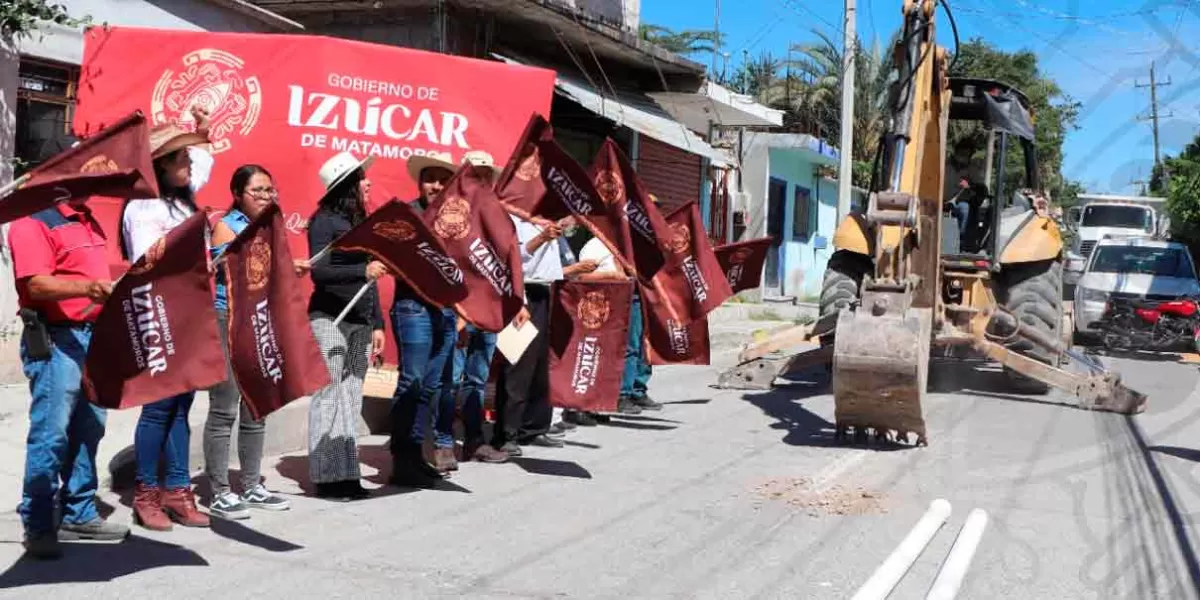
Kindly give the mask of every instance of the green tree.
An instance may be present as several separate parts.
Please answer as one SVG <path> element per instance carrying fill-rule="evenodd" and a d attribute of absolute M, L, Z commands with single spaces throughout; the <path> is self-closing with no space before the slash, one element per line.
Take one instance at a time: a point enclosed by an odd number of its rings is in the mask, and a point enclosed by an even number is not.
<path fill-rule="evenodd" d="M 1155 173 L 1151 183 L 1151 193 L 1163 194 L 1167 197 L 1166 211 L 1171 223 L 1172 235 L 1193 247 L 1200 245 L 1200 135 L 1185 147 L 1178 156 L 1164 158 L 1160 166 L 1156 166 Z M 1165 177 L 1163 173 L 1169 173 L 1169 177 Z"/>
<path fill-rule="evenodd" d="M 32 36 L 40 25 L 48 22 L 71 27 L 82 25 L 90 22 L 90 17 L 74 18 L 69 15 L 64 5 L 40 0 L 4 0 L 0 5 L 0 41 L 11 41 Z"/>
<path fill-rule="evenodd" d="M 710 54 L 714 53 L 725 37 L 718 32 L 709 30 L 684 30 L 676 31 L 666 27 L 650 24 L 642 24 L 639 28 L 639 38 L 644 41 L 650 42 L 672 52 L 686 56 L 696 54 Z"/>

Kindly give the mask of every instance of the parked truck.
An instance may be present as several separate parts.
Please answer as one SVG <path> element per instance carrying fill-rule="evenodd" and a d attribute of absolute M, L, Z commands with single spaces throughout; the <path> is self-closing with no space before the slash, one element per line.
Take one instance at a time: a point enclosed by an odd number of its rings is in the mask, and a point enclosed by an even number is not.
<path fill-rule="evenodd" d="M 1064 278 L 1064 284 L 1074 286 L 1082 275 L 1092 250 L 1101 239 L 1147 238 L 1158 239 L 1165 238 L 1169 226 L 1164 211 L 1166 198 L 1139 196 L 1120 196 L 1093 194 L 1080 194 L 1080 205 L 1071 208 L 1066 218 L 1074 231 L 1074 240 L 1067 251 Z"/>

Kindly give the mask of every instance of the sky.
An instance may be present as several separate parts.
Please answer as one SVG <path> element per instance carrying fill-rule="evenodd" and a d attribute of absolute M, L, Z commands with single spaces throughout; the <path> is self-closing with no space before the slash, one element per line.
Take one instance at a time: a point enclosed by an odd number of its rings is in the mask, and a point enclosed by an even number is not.
<path fill-rule="evenodd" d="M 1065 146 L 1064 176 L 1081 182 L 1092 193 L 1136 193 L 1142 186 L 1135 181 L 1148 179 L 1155 159 L 1151 123 L 1137 119 L 1150 115 L 1150 89 L 1135 86 L 1149 84 L 1151 63 L 1156 64 L 1156 80 L 1171 84 L 1158 87 L 1161 154 L 1175 154 L 1200 132 L 1200 13 L 1200 0 L 949 0 L 962 40 L 979 37 L 1006 51 L 1033 50 L 1039 57 L 1039 65 L 1074 99 L 1082 103 L 1079 129 L 1068 134 Z M 812 30 L 819 30 L 841 44 L 843 0 L 722 0 L 719 26 L 726 36 L 722 53 L 729 53 L 728 67 L 731 72 L 746 58 L 768 51 L 778 57 L 786 57 L 788 46 L 817 40 Z M 641 22 L 679 29 L 713 29 L 718 0 L 641 0 Z M 901 0 L 858 0 L 857 33 L 868 44 L 877 38 L 883 44 L 900 25 Z M 939 44 L 952 49 L 954 40 L 942 9 L 937 14 Z M 697 61 L 710 63 L 710 56 L 696 56 Z"/>

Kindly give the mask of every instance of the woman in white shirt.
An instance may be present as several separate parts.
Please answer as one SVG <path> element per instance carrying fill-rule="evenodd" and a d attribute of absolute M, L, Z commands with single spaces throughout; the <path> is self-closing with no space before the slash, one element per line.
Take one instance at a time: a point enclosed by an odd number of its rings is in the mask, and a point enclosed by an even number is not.
<path fill-rule="evenodd" d="M 143 406 L 135 433 L 135 452 L 137 483 L 133 505 L 135 522 L 150 530 L 171 530 L 173 521 L 188 527 L 206 527 L 210 524 L 208 516 L 198 510 L 190 484 L 188 415 L 195 392 L 186 393 Z M 213 161 L 211 155 L 196 146 L 207 144 L 207 115 L 202 110 L 192 109 L 197 125 L 197 133 L 190 133 L 170 124 L 155 128 L 150 135 L 151 153 L 161 198 L 129 200 L 123 207 L 119 242 L 126 259 L 133 263 L 157 241 L 197 211 L 194 194 L 208 180 Z M 159 473 L 160 455 L 165 463 L 165 479 L 160 482 Z"/>

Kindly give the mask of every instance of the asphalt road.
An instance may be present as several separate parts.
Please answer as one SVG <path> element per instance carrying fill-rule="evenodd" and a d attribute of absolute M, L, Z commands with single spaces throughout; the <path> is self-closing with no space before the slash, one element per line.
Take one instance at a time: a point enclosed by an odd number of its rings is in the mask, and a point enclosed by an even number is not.
<path fill-rule="evenodd" d="M 1133 418 L 1081 411 L 1052 403 L 1066 398 L 1007 396 L 997 373 L 984 365 L 938 364 L 925 411 L 931 440 L 928 448 L 843 447 L 832 440 L 833 400 L 821 373 L 766 394 L 712 390 L 716 368 L 671 368 L 656 372 L 652 392 L 669 406 L 660 413 L 573 433 L 564 449 L 529 449 L 526 458 L 509 465 L 466 464 L 445 490 L 406 492 L 383 487 L 369 500 L 348 504 L 326 502 L 301 495 L 307 466 L 303 457 L 272 458 L 268 486 L 295 495 L 293 510 L 235 523 L 217 521 L 213 530 L 145 532 L 120 545 L 72 545 L 60 563 L 22 561 L 19 522 L 11 511 L 0 514 L 0 598 L 502 598 L 849 598 L 914 525 L 932 500 L 945 497 L 954 507 L 950 518 L 891 598 L 923 598 L 967 514 L 976 507 L 988 510 L 991 519 L 959 598 L 1190 598 L 1200 590 L 1200 562 L 1192 516 L 1200 507 L 1200 486 L 1193 474 L 1200 457 L 1200 404 L 1194 396 L 1200 357 L 1103 358 L 1151 400 L 1147 414 Z M 363 440 L 366 475 L 377 486 L 387 459 L 382 437 Z M 117 519 L 128 520 L 129 510 L 118 497 L 107 496 Z M 21 456 L 3 456 L 3 463 L 16 468 Z"/>

